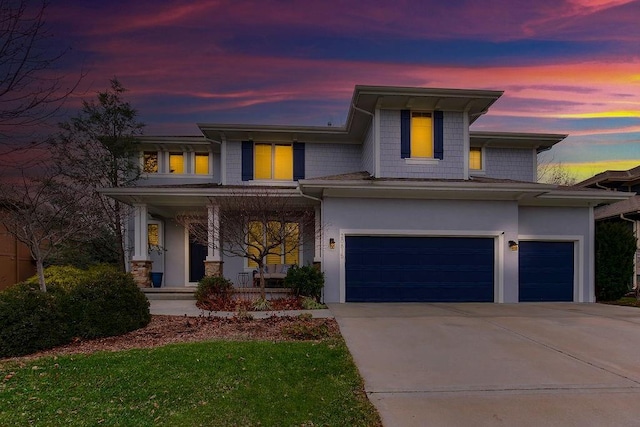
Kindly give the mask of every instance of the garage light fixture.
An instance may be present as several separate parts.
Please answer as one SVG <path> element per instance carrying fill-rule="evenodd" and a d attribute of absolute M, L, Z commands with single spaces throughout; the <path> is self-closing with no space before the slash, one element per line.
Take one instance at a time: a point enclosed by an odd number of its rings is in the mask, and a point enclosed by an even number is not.
<path fill-rule="evenodd" d="M 329 241 L 329 248 L 331 249 L 335 249 L 335 240 L 334 238 L 330 238 Z"/>
<path fill-rule="evenodd" d="M 510 240 L 508 243 L 509 249 L 512 251 L 518 251 L 518 243 L 516 241 Z"/>

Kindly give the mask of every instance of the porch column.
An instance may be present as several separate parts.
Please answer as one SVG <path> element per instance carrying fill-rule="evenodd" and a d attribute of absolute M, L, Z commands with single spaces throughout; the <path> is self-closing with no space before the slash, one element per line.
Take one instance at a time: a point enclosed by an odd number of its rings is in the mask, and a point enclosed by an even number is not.
<path fill-rule="evenodd" d="M 148 252 L 148 223 L 147 225 L 148 210 L 146 204 L 134 204 L 134 249 L 131 264 L 131 272 L 136 283 L 141 287 L 151 287 L 150 274 L 152 264 Z"/>
<path fill-rule="evenodd" d="M 219 228 L 220 230 L 219 206 L 214 204 L 207 205 L 207 233 L 208 240 L 207 249 L 207 256 L 204 262 L 205 264 L 205 276 L 222 276 L 222 263 L 220 251 L 220 237 Z"/>

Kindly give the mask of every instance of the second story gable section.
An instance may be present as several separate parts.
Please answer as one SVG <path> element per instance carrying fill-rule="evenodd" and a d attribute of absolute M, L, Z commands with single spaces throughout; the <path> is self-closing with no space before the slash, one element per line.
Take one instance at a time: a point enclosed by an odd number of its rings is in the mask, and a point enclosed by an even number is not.
<path fill-rule="evenodd" d="M 220 183 L 224 185 L 276 185 L 293 186 L 298 180 L 361 172 L 366 172 L 376 178 L 399 178 L 453 180 L 468 180 L 474 176 L 532 182 L 536 181 L 537 153 L 548 149 L 563 139 L 565 135 L 486 132 L 472 132 L 469 127 L 503 94 L 499 91 L 372 86 L 356 86 L 344 127 L 314 126 L 219 124 L 198 124 L 206 139 L 218 145 L 220 152 Z"/>
<path fill-rule="evenodd" d="M 157 136 L 144 136 L 139 138 L 139 157 L 141 177 L 137 185 L 205 184 L 220 182 L 220 149 L 219 144 L 209 141 L 200 136 L 167 137 Z"/>

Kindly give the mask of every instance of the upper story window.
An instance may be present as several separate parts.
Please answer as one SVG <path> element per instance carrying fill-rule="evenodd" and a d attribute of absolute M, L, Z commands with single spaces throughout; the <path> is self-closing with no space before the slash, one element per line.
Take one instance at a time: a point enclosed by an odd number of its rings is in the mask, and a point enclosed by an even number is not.
<path fill-rule="evenodd" d="M 255 144 L 254 151 L 255 158 L 254 163 L 254 179 L 275 180 L 293 180 L 293 149 L 291 145 L 271 144 L 258 143 L 260 144 Z"/>
<path fill-rule="evenodd" d="M 184 172 L 184 158 L 183 153 L 169 153 L 169 173 L 181 174 L 185 173 Z"/>
<path fill-rule="evenodd" d="M 295 142 L 289 144 L 273 143 L 255 143 L 251 141 L 243 141 L 241 148 L 241 175 L 242 181 L 261 180 L 295 181 L 305 178 L 305 143 Z"/>
<path fill-rule="evenodd" d="M 425 112 L 411 112 L 411 157 L 433 158 L 433 130 L 432 117 L 431 113 Z"/>
<path fill-rule="evenodd" d="M 143 173 L 158 173 L 158 152 L 149 152 L 145 151 L 143 154 Z"/>
<path fill-rule="evenodd" d="M 483 165 L 482 148 L 478 147 L 471 147 L 469 154 L 469 170 L 483 170 Z"/>
<path fill-rule="evenodd" d="M 209 174 L 209 155 L 206 153 L 195 153 L 195 174 L 201 174 L 205 175 Z"/>
<path fill-rule="evenodd" d="M 442 111 L 425 112 L 421 111 L 401 110 L 401 139 L 400 144 L 401 154 L 401 158 L 408 159 L 412 158 L 428 160 L 429 159 L 443 159 L 444 149 L 444 134 L 443 130 L 444 116 Z"/>

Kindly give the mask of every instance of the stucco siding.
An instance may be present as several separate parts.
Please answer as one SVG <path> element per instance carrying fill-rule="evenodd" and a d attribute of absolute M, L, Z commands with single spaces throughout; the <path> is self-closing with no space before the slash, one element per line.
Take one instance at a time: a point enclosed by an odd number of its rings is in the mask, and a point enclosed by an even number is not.
<path fill-rule="evenodd" d="M 380 110 L 380 163 L 382 177 L 408 178 L 462 179 L 464 175 L 463 171 L 464 155 L 463 142 L 464 134 L 462 113 L 445 112 L 443 128 L 444 142 L 444 152 L 443 159 L 427 164 L 411 164 L 410 160 L 401 158 L 400 148 L 401 135 L 400 110 Z"/>
<path fill-rule="evenodd" d="M 501 148 L 486 147 L 484 151 L 485 159 L 485 176 L 498 179 L 508 179 L 522 181 L 535 182 L 537 179 L 537 172 L 534 166 L 534 161 L 535 151 L 531 149 Z"/>

